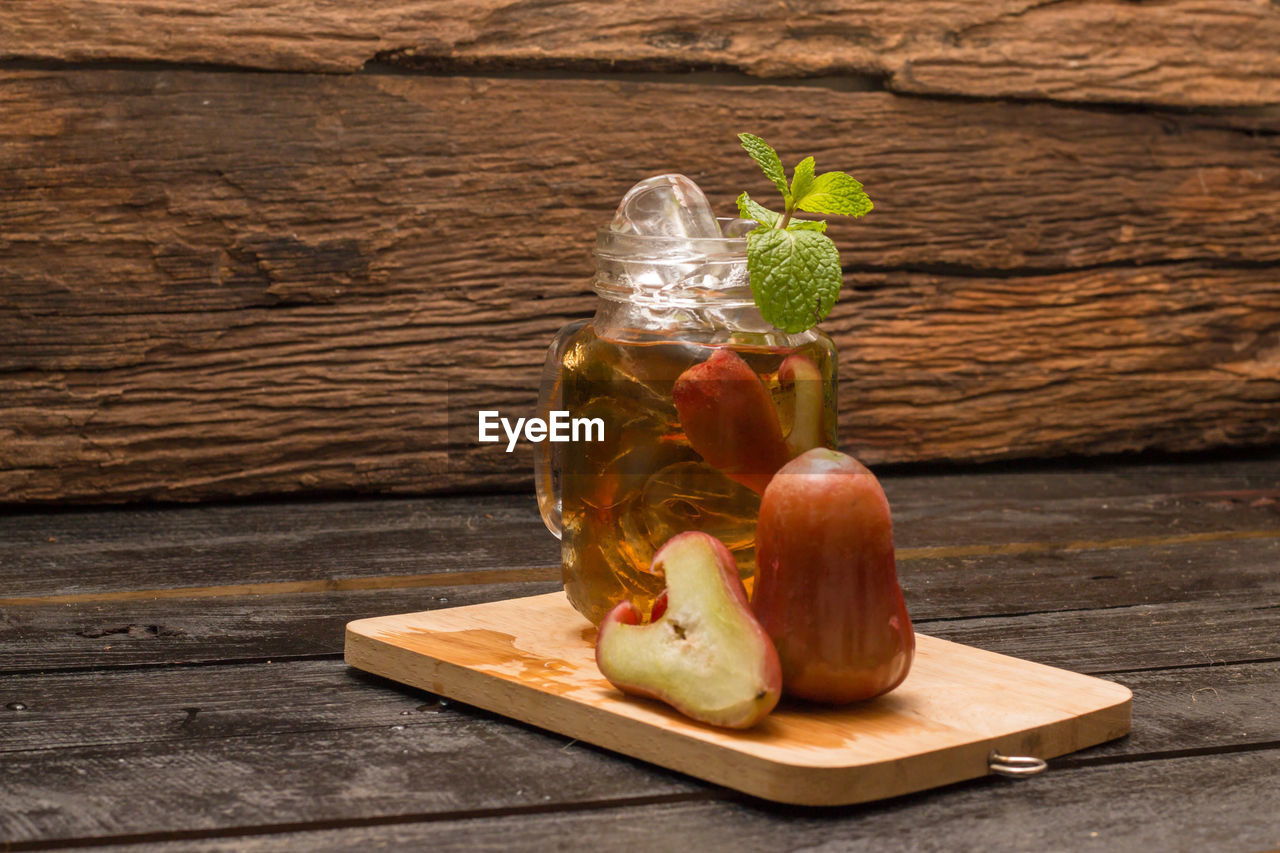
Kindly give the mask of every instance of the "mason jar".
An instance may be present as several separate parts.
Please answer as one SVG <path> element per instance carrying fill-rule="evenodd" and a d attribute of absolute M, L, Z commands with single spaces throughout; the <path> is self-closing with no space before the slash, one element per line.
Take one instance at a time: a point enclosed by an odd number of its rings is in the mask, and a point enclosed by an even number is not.
<path fill-rule="evenodd" d="M 650 570 L 653 555 L 671 536 L 691 529 L 719 538 L 735 557 L 741 578 L 750 592 L 760 496 L 774 469 L 812 446 L 836 447 L 836 349 L 828 335 L 816 329 L 789 335 L 764 321 L 754 303 L 748 281 L 745 237 L 679 238 L 625 234 L 602 228 L 596 242 L 594 289 L 599 297 L 594 317 L 562 327 L 549 347 L 541 390 L 542 418 L 557 410 L 574 427 L 569 441 L 536 444 L 535 473 L 540 511 L 549 530 L 561 539 L 564 586 L 571 605 L 597 625 L 617 603 L 630 599 L 646 617 L 665 580 Z M 743 223 L 724 222 L 726 233 L 743 232 Z"/>

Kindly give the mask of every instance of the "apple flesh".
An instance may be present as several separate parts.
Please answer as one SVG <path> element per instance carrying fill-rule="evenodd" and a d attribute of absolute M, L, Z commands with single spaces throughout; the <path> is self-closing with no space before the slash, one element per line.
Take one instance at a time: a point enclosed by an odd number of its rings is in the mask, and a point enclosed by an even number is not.
<path fill-rule="evenodd" d="M 823 380 L 820 371 L 810 359 L 796 353 L 784 360 L 779 368 L 778 377 L 781 384 L 793 386 L 794 409 L 791 429 L 785 439 L 788 458 L 793 458 L 808 450 L 826 445 L 824 425 L 825 415 Z"/>
<path fill-rule="evenodd" d="M 689 444 L 707 463 L 727 476 L 761 494 L 775 472 L 791 458 L 769 393 L 757 375 L 736 352 L 720 347 L 710 358 L 685 370 L 673 385 L 673 400 Z"/>
<path fill-rule="evenodd" d="M 773 639 L 779 656 L 786 695 L 838 705 L 890 692 L 905 679 L 914 657 L 914 634 L 896 574 L 891 516 L 887 499 L 875 476 L 854 458 L 823 447 L 805 452 L 779 470 L 763 494 L 757 529 L 757 567 L 752 607 L 765 631 Z"/>
<path fill-rule="evenodd" d="M 652 570 L 665 576 L 667 588 L 654 605 L 650 621 L 643 624 L 639 610 L 629 600 L 619 604 L 601 621 L 596 646 L 596 662 L 603 675 L 622 692 L 660 699 L 691 718 L 717 726 L 747 729 L 772 711 L 780 698 L 782 682 L 777 654 L 770 640 L 754 617 L 732 555 L 720 541 L 704 533 L 693 531 L 675 535 L 654 556 Z"/>

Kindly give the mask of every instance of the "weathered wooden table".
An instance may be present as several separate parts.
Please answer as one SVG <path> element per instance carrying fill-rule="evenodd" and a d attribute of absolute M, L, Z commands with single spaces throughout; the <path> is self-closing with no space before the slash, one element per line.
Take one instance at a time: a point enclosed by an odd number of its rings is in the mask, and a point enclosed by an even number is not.
<path fill-rule="evenodd" d="M 770 805 L 352 671 L 341 660 L 343 624 L 352 618 L 449 606 L 554 590 L 558 553 L 527 495 L 7 513 L 0 520 L 0 837 L 12 851 L 74 847 L 231 850 L 398 848 L 787 849 L 1259 849 L 1280 841 L 1280 453 L 1255 458 L 1158 464 L 1097 464 L 885 477 L 896 520 L 901 574 L 913 615 L 923 632 L 1123 682 L 1135 692 L 1132 736 L 1051 762 L 1049 773 L 1024 781 L 991 778 L 852 809 L 810 810 Z"/>

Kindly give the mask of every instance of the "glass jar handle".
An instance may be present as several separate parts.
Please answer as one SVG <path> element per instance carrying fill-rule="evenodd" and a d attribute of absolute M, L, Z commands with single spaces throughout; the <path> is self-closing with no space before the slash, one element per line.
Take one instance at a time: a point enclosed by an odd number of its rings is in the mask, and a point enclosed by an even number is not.
<path fill-rule="evenodd" d="M 559 539 L 562 535 L 561 510 L 562 453 L 559 442 L 543 441 L 534 445 L 534 471 L 538 505 L 543 520 L 549 531 Z M 563 405 L 562 373 L 562 359 L 568 344 L 576 332 L 586 325 L 586 319 L 566 324 L 554 337 L 548 349 L 541 380 L 537 416 L 549 422 L 549 413 Z"/>

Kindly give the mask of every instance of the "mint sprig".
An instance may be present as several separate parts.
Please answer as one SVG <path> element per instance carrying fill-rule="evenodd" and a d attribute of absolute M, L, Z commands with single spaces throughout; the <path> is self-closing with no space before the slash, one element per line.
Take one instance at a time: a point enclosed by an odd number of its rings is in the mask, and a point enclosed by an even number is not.
<path fill-rule="evenodd" d="M 760 228 L 748 233 L 748 266 L 753 297 L 763 316 L 770 322 L 787 332 L 800 332 L 810 328 L 829 313 L 837 298 L 842 281 L 839 257 L 835 244 L 822 233 L 807 229 Z"/>
<path fill-rule="evenodd" d="M 739 214 L 743 219 L 752 220 L 763 226 L 773 228 L 782 215 L 769 210 L 751 199 L 745 190 L 736 200 Z"/>
<path fill-rule="evenodd" d="M 751 134 L 738 134 L 741 144 L 783 195 L 784 212 L 777 213 L 752 200 L 745 191 L 736 199 L 740 216 L 760 224 L 747 235 L 749 280 L 755 302 L 765 320 L 788 333 L 804 332 L 818 323 L 831 311 L 842 284 L 841 269 L 836 245 L 825 235 L 826 221 L 794 219 L 795 211 L 861 217 L 874 207 L 858 181 L 844 172 L 827 172 L 816 176 L 814 158 L 808 156 L 794 167 L 789 185 L 779 155 L 764 140 Z"/>
<path fill-rule="evenodd" d="M 761 168 L 764 173 L 775 185 L 784 196 L 789 195 L 784 169 L 779 156 L 774 149 L 760 138 L 750 134 L 742 133 L 738 137 L 743 147 Z"/>
<path fill-rule="evenodd" d="M 862 189 L 862 184 L 850 176 L 842 172 L 828 172 L 814 179 L 810 182 L 804 195 L 795 199 L 795 207 L 800 210 L 813 213 L 836 214 L 859 217 L 870 211 L 874 205 Z"/>

